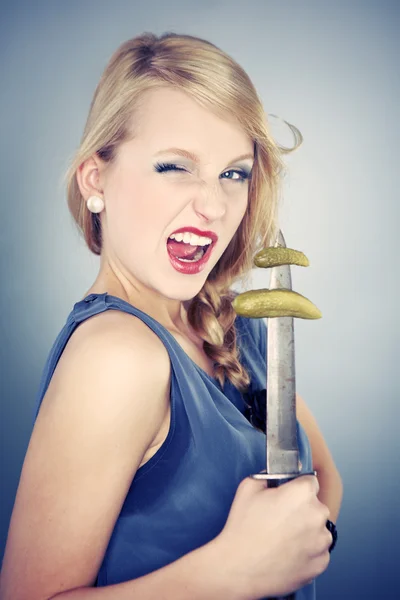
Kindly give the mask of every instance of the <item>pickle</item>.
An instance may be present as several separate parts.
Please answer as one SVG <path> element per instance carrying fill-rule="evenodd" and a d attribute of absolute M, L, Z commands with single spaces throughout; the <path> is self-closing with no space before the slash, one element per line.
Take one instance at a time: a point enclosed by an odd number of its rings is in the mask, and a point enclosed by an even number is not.
<path fill-rule="evenodd" d="M 284 317 L 288 316 L 306 319 L 317 319 L 323 317 L 318 308 L 309 300 L 300 294 L 291 290 L 283 288 L 267 289 L 251 290 L 237 295 L 231 303 L 236 313 L 241 316 L 253 318 L 259 318 Z"/>
<path fill-rule="evenodd" d="M 309 266 L 309 260 L 302 252 L 281 246 L 269 247 L 263 249 L 256 254 L 254 258 L 254 264 L 258 267 L 268 268 L 278 266 L 290 264 L 301 266 Z"/>

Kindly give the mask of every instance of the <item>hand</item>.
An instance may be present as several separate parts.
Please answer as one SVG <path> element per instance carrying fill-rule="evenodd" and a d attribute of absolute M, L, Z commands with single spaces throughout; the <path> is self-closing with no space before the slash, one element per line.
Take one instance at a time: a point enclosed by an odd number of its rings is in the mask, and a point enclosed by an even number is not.
<path fill-rule="evenodd" d="M 288 594 L 309 583 L 326 569 L 330 561 L 329 548 L 332 542 L 332 536 L 326 527 L 326 522 L 329 517 L 329 509 L 317 499 L 319 487 L 316 476 L 306 475 L 284 484 L 279 487 L 267 489 L 265 481 L 247 478 L 242 481 L 238 488 L 225 526 L 217 539 L 227 567 L 227 576 L 236 581 L 237 589 L 242 590 L 241 599 L 252 600 L 267 596 L 280 596 Z"/>

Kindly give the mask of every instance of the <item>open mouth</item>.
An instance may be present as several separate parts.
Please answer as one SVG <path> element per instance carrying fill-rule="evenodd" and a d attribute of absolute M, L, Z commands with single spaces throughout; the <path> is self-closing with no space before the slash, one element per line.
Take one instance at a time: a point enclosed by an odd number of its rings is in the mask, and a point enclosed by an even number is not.
<path fill-rule="evenodd" d="M 168 251 L 174 258 L 183 263 L 195 263 L 201 261 L 209 251 L 212 245 L 212 243 L 205 245 L 192 245 L 188 243 L 181 241 L 177 241 L 168 237 L 167 243 L 167 247 Z"/>
<path fill-rule="evenodd" d="M 211 245 L 210 243 L 209 245 L 196 247 L 197 248 L 196 252 L 192 258 L 191 258 L 175 257 L 182 262 L 187 262 L 191 263 L 200 261 L 205 255 Z"/>

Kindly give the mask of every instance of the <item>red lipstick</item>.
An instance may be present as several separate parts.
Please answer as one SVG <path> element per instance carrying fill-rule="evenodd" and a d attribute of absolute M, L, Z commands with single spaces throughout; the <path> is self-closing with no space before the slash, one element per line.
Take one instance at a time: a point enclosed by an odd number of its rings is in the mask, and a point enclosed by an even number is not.
<path fill-rule="evenodd" d="M 188 227 L 181 227 L 170 234 L 174 233 L 188 232 L 196 234 L 196 235 L 210 238 L 212 242 L 208 247 L 203 257 L 199 260 L 193 263 L 181 261 L 170 253 L 168 249 L 168 243 L 167 246 L 167 250 L 170 261 L 175 270 L 183 274 L 197 274 L 203 270 L 211 255 L 218 239 L 218 235 L 211 231 L 203 231 L 189 225 Z"/>
<path fill-rule="evenodd" d="M 203 270 L 210 257 L 214 247 L 214 244 L 210 244 L 207 249 L 204 255 L 199 261 L 191 263 L 182 262 L 171 254 L 170 253 L 167 248 L 168 255 L 171 263 L 175 270 L 183 274 L 197 274 Z"/>

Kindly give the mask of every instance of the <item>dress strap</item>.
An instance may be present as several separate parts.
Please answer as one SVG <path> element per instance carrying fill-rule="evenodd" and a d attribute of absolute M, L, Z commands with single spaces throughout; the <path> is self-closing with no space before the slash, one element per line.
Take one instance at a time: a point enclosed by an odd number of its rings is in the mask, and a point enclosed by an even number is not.
<path fill-rule="evenodd" d="M 178 344 L 173 336 L 169 333 L 167 329 L 152 317 L 124 300 L 115 296 L 111 295 L 106 292 L 101 294 L 92 293 L 82 300 L 76 303 L 71 314 L 74 322 L 78 325 L 85 320 L 90 317 L 110 309 L 122 311 L 137 317 L 150 327 L 156 335 L 161 338 L 169 353 L 178 358 L 183 352 L 176 351 Z"/>
<path fill-rule="evenodd" d="M 96 314 L 98 314 L 107 310 L 108 306 L 106 302 L 107 293 L 99 294 L 92 293 L 79 302 L 75 303 L 71 316 L 73 317 L 73 321 L 77 324 L 79 324 L 88 318 Z"/>

